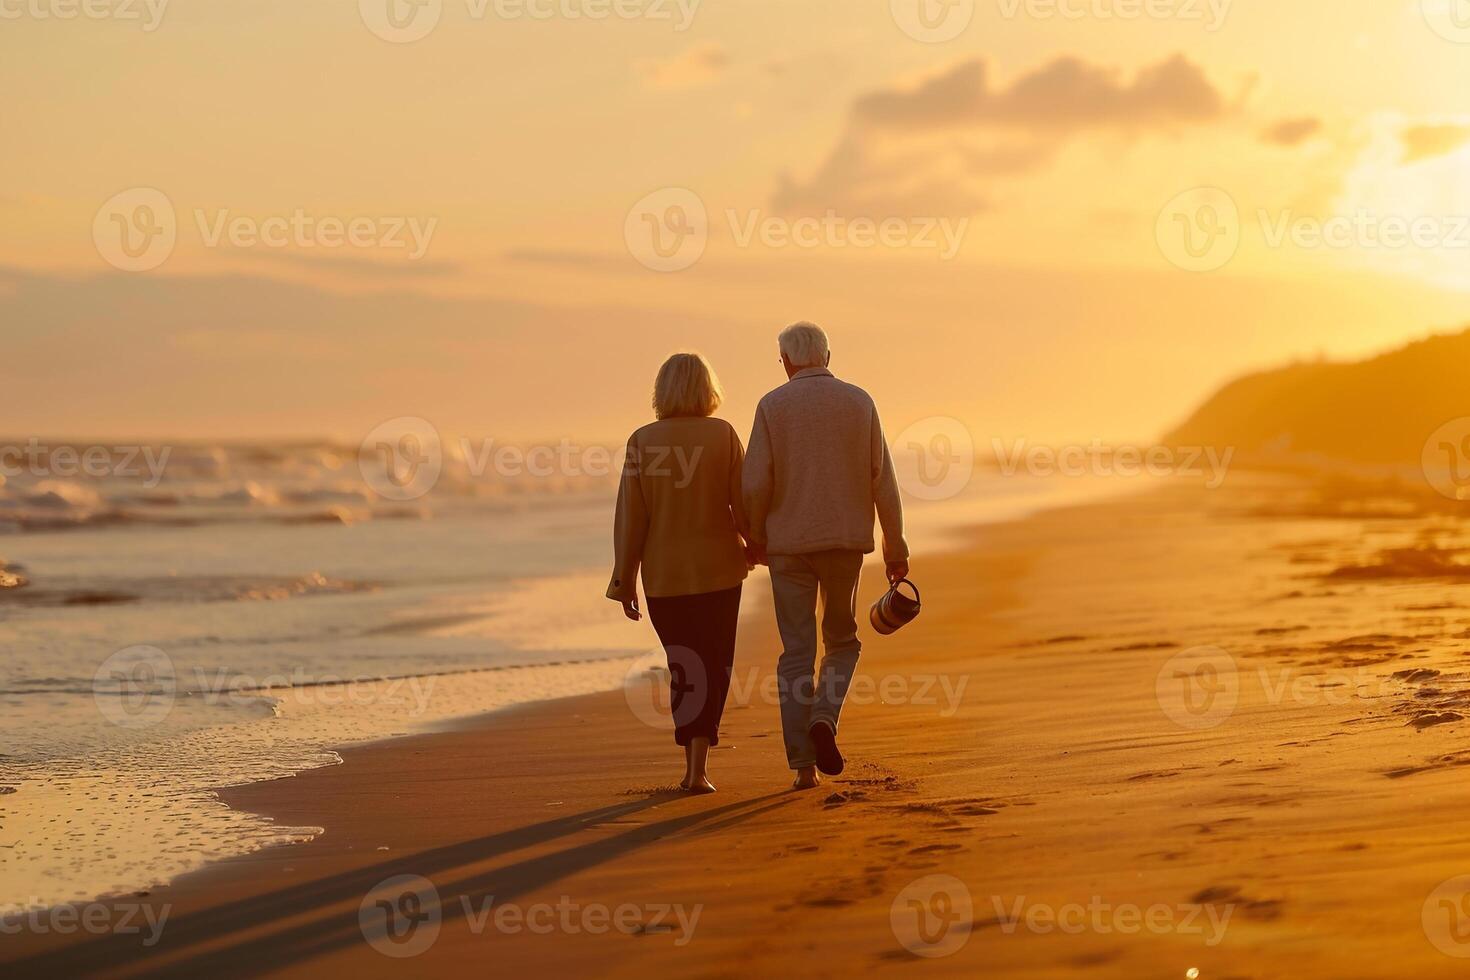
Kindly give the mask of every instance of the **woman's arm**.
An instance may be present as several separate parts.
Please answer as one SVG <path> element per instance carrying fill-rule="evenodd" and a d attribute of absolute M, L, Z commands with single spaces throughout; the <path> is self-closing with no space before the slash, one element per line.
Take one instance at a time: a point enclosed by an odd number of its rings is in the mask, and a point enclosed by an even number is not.
<path fill-rule="evenodd" d="M 750 528 L 744 505 L 742 485 L 743 478 L 744 448 L 734 428 L 730 426 L 729 435 L 731 446 L 731 464 L 728 479 L 728 498 L 735 527 L 742 539 L 748 542 L 750 538 Z"/>
<path fill-rule="evenodd" d="M 630 438 L 626 451 L 625 462 L 620 482 L 614 522 L 614 543 L 615 555 L 614 568 L 606 596 L 623 604 L 625 613 L 630 619 L 639 620 L 636 583 L 648 527 L 648 514 L 639 477 L 639 451 L 634 439 Z"/>

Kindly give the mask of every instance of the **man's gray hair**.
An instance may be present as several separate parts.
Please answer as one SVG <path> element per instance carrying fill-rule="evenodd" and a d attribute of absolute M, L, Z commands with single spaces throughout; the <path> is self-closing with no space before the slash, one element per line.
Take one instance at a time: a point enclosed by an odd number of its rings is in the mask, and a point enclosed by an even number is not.
<path fill-rule="evenodd" d="M 780 351 L 795 368 L 826 367 L 830 348 L 827 336 L 823 330 L 813 323 L 803 321 L 788 326 L 779 334 L 779 343 Z"/>

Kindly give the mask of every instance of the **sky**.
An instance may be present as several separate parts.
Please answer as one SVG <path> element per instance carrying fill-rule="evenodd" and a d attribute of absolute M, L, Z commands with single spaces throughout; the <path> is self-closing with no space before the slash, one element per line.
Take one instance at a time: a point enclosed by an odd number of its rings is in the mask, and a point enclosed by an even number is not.
<path fill-rule="evenodd" d="M 1470 117 L 1458 105 L 1470 82 L 1470 20 L 1444 0 L 489 0 L 0 0 L 0 223 L 0 370 L 8 435 L 212 439 L 326 437 L 352 440 L 392 416 L 423 416 L 444 431 L 510 439 L 614 439 L 644 421 L 657 364 L 674 349 L 705 351 L 727 387 L 726 417 L 745 430 L 758 396 L 781 381 L 774 336 L 787 322 L 812 318 L 832 335 L 834 370 L 875 394 L 890 432 L 934 415 L 958 418 L 979 436 L 1146 441 L 1174 426 L 1219 385 L 1242 373 L 1302 358 L 1363 356 L 1470 320 Z"/>

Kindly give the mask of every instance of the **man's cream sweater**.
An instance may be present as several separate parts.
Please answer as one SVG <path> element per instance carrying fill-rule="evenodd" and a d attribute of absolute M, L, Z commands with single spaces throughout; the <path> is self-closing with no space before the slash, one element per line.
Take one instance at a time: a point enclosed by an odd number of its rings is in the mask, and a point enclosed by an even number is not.
<path fill-rule="evenodd" d="M 759 402 L 743 468 L 743 497 L 753 539 L 764 544 L 769 554 L 790 555 L 829 550 L 874 551 L 874 512 L 883 530 L 883 557 L 889 562 L 910 556 L 903 534 L 902 506 L 896 475 L 874 402 L 864 390 L 835 378 L 827 368 L 805 368 Z"/>

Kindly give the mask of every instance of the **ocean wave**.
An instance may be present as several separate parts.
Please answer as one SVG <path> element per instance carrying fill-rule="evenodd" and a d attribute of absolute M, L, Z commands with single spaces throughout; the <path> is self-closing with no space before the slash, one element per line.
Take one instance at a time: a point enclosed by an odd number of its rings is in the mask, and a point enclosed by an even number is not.
<path fill-rule="evenodd" d="M 71 582 L 62 586 L 33 581 L 24 589 L 0 591 L 0 605 L 43 606 L 95 606 L 137 602 L 204 602 L 269 601 L 376 591 L 381 583 L 336 579 L 314 572 L 300 577 L 222 576 L 170 576 L 128 579 L 123 587 L 104 579 Z"/>

